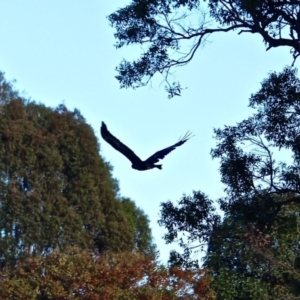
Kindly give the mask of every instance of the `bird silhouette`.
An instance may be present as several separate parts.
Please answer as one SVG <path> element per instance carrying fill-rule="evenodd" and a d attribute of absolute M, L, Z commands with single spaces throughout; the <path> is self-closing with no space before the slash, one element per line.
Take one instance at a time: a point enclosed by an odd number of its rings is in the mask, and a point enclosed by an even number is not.
<path fill-rule="evenodd" d="M 130 160 L 132 164 L 132 168 L 141 171 L 149 170 L 155 168 L 162 169 L 162 165 L 157 163 L 173 150 L 182 145 L 189 139 L 191 138 L 191 134 L 189 131 L 173 145 L 161 150 L 156 152 L 144 161 L 139 158 L 133 151 L 114 136 L 108 131 L 106 124 L 103 122 L 100 130 L 102 135 L 103 139 L 119 152 L 120 152 Z"/>

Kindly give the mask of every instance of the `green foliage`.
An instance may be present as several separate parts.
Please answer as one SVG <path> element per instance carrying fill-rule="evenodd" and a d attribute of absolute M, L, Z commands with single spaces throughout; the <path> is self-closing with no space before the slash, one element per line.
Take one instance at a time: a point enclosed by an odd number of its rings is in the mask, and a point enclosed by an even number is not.
<path fill-rule="evenodd" d="M 267 46 L 267 50 L 274 47 L 283 46 L 289 46 L 295 60 L 299 56 L 300 50 L 299 40 L 300 32 L 300 14 L 298 1 L 240 0 L 209 0 L 205 6 L 209 12 L 210 22 L 206 20 L 203 5 L 200 0 L 135 0 L 123 8 L 119 9 L 108 17 L 111 25 L 116 29 L 115 37 L 117 41 L 116 47 L 120 48 L 131 44 L 143 46 L 143 52 L 138 59 L 131 62 L 123 60 L 117 68 L 118 73 L 116 77 L 120 83 L 121 87 L 126 88 L 130 87 L 134 88 L 147 85 L 154 75 L 158 73 L 164 76 L 168 93 L 170 98 L 181 94 L 181 85 L 177 82 L 170 83 L 168 79 L 172 69 L 177 66 L 183 66 L 190 62 L 199 48 L 205 41 L 207 36 L 216 32 L 227 32 L 238 30 L 240 34 L 246 32 L 260 35 Z M 212 24 L 219 25 L 212 28 Z M 196 22 L 190 22 L 196 18 Z M 191 23 L 196 24 L 191 27 Z"/>
<path fill-rule="evenodd" d="M 63 104 L 54 109 L 23 99 L 13 88 L 11 84 L 6 82 L 2 73 L 0 73 L 0 194 L 0 258 L 3 264 L 8 263 L 14 265 L 17 258 L 32 253 L 41 253 L 45 254 L 57 248 L 62 249 L 71 244 L 90 249 L 95 247 L 101 252 L 108 249 L 116 251 L 128 251 L 138 248 L 134 243 L 135 229 L 128 221 L 126 211 L 117 196 L 118 188 L 117 182 L 111 177 L 111 168 L 99 155 L 99 147 L 93 130 L 86 122 L 78 110 L 69 111 Z M 146 251 L 147 247 L 151 244 L 148 223 L 143 225 L 147 230 L 147 242 L 143 243 L 142 251 Z M 140 239 L 144 239 L 141 232 Z"/>
<path fill-rule="evenodd" d="M 155 245 L 152 244 L 152 236 L 151 231 L 149 225 L 149 219 L 142 210 L 136 207 L 135 203 L 131 200 L 127 198 L 122 198 L 121 203 L 122 209 L 125 215 L 129 225 L 132 234 L 134 238 L 134 243 L 135 249 L 142 253 L 146 255 L 153 255 L 155 251 Z"/>
<path fill-rule="evenodd" d="M 298 205 L 290 204 L 283 208 L 277 217 L 272 227 L 267 234 L 256 227 L 252 224 L 236 223 L 233 214 L 225 218 L 216 231 L 219 234 L 213 234 L 206 259 L 205 265 L 211 269 L 214 280 L 212 286 L 218 296 L 218 299 L 293 299 L 300 295 L 300 273 L 296 266 L 300 256 L 300 247 L 299 230 L 300 226 L 299 209 Z"/>

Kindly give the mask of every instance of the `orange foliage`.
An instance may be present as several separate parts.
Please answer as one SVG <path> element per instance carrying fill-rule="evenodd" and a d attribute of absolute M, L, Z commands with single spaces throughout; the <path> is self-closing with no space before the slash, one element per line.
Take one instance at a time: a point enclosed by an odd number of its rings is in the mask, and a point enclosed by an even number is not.
<path fill-rule="evenodd" d="M 123 299 L 134 300 L 158 300 L 187 299 L 214 299 L 209 289 L 210 279 L 203 270 L 187 271 L 177 268 L 168 269 L 159 265 L 155 259 L 147 258 L 137 253 L 121 253 L 117 254 L 107 253 L 94 257 L 90 254 L 70 247 L 66 253 L 55 252 L 45 257 L 31 257 L 21 263 L 13 270 L 0 273 L 0 299 L 22 299 L 26 300 L 47 299 L 63 300 L 68 299 L 97 300 Z"/>

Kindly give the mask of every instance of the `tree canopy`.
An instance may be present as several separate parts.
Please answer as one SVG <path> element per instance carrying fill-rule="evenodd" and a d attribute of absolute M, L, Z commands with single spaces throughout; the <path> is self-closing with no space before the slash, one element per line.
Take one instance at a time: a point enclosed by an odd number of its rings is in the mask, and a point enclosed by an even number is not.
<path fill-rule="evenodd" d="M 299 229 L 300 225 L 299 212 L 299 206 L 293 203 L 283 207 L 279 213 L 272 226 L 267 232 L 260 229 L 254 222 L 245 224 L 242 220 L 237 220 L 237 214 L 227 214 L 221 224 L 219 224 L 212 235 L 205 261 L 205 266 L 210 268 L 212 277 L 214 278 L 211 287 L 217 294 L 217 299 L 296 299 L 300 294 L 300 264 Z M 258 210 L 256 202 L 252 204 L 248 203 L 246 209 L 252 206 L 254 210 Z"/>
<path fill-rule="evenodd" d="M 249 33 L 261 35 L 267 50 L 281 46 L 289 47 L 294 60 L 299 56 L 300 50 L 299 40 L 300 36 L 300 12 L 298 0 L 212 0 L 205 1 L 195 0 L 133 0 L 128 6 L 119 9 L 108 17 L 111 26 L 115 28 L 116 47 L 120 48 L 129 45 L 140 45 L 144 48 L 141 57 L 131 62 L 124 59 L 117 68 L 118 73 L 116 77 L 120 83 L 120 86 L 126 88 L 130 87 L 134 88 L 147 85 L 154 75 L 160 72 L 164 77 L 169 97 L 180 95 L 182 89 L 179 82 L 170 82 L 170 75 L 175 66 L 184 66 L 192 60 L 197 50 L 204 44 L 207 37 L 214 33 L 235 31 L 240 34 Z"/>
<path fill-rule="evenodd" d="M 122 198 L 121 203 L 122 209 L 127 219 L 129 226 L 131 232 L 133 236 L 133 241 L 134 249 L 144 254 L 152 255 L 156 251 L 156 246 L 152 242 L 152 235 L 151 230 L 149 226 L 149 219 L 141 209 L 137 208 L 134 202 L 128 198 Z"/>
<path fill-rule="evenodd" d="M 22 299 L 31 300 L 40 299 L 70 299 L 101 300 L 120 299 L 151 300 L 208 299 L 213 299 L 213 292 L 209 289 L 210 279 L 204 270 L 190 271 L 177 268 L 166 268 L 158 263 L 155 257 L 146 257 L 139 253 L 126 252 L 118 253 L 107 252 L 100 255 L 94 256 L 87 252 L 73 247 L 68 247 L 63 253 L 56 251 L 45 257 L 41 256 L 31 257 L 24 262 L 20 262 L 16 268 L 12 270 L 0 272 L 0 298 L 5 299 Z"/>
<path fill-rule="evenodd" d="M 219 299 L 263 299 L 267 295 L 273 299 L 282 299 L 283 295 L 294 297 L 300 295 L 298 287 L 300 278 L 299 265 L 300 250 L 299 245 L 299 230 L 300 176 L 299 172 L 300 156 L 299 140 L 300 124 L 299 119 L 300 105 L 300 81 L 297 75 L 297 69 L 286 68 L 280 73 L 273 72 L 262 82 L 260 90 L 251 96 L 249 104 L 256 111 L 253 115 L 234 126 L 226 126 L 222 129 L 215 129 L 216 146 L 211 152 L 213 158 L 220 160 L 221 181 L 225 186 L 225 195 L 218 200 L 219 207 L 224 215 L 223 220 L 217 212 L 213 201 L 201 191 L 195 191 L 192 196 L 183 195 L 177 206 L 170 201 L 162 204 L 160 224 L 165 226 L 168 231 L 164 239 L 169 243 L 176 241 L 184 248 L 183 254 L 171 253 L 170 262 L 176 265 L 197 266 L 197 259 L 193 259 L 192 252 L 205 244 L 207 253 L 204 265 L 211 269 Z M 257 286 L 260 286 L 260 290 L 255 290 Z"/>
<path fill-rule="evenodd" d="M 123 251 L 140 250 L 136 240 L 143 240 L 141 251 L 152 251 L 152 241 L 148 218 L 131 202 L 131 211 L 126 210 L 118 195 L 118 185 L 116 181 L 111 175 L 111 167 L 99 156 L 99 146 L 93 130 L 87 123 L 78 110 L 70 111 L 62 104 L 53 109 L 23 98 L 13 88 L 12 84 L 5 80 L 3 73 L 0 73 L 0 191 L 0 258 L 3 264 L 9 262 L 14 265 L 18 258 L 31 253 L 41 253 L 45 254 L 56 249 L 63 249 L 69 245 L 74 245 L 89 249 Z M 137 211 L 142 224 L 138 230 L 138 222 L 132 224 L 132 219 Z M 142 227 L 145 233 L 141 232 Z"/>

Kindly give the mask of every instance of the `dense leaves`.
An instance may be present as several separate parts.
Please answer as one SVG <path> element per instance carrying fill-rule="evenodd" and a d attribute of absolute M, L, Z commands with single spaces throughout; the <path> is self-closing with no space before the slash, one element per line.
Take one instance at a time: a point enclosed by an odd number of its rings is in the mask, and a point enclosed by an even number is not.
<path fill-rule="evenodd" d="M 146 85 L 156 73 L 162 73 L 167 83 L 166 87 L 170 98 L 181 93 L 181 85 L 177 82 L 169 83 L 170 71 L 176 66 L 183 66 L 190 62 L 193 58 L 200 45 L 204 43 L 207 36 L 216 32 L 228 32 L 238 30 L 238 34 L 245 33 L 260 34 L 268 49 L 281 46 L 290 47 L 294 60 L 299 56 L 300 50 L 299 40 L 300 36 L 300 12 L 298 0 L 288 1 L 276 0 L 272 1 L 266 0 L 210 0 L 206 2 L 198 0 L 133 0 L 129 5 L 116 11 L 109 16 L 110 23 L 116 30 L 115 37 L 117 41 L 116 46 L 118 48 L 131 44 L 138 44 L 143 46 L 143 52 L 138 59 L 132 62 L 123 60 L 117 69 L 119 74 L 115 77 L 120 81 L 121 87 L 138 87 Z M 210 20 L 204 17 L 209 14 Z"/>
<path fill-rule="evenodd" d="M 124 211 L 121 201 L 117 198 L 118 186 L 115 180 L 111 177 L 110 167 L 99 155 L 99 147 L 93 130 L 86 122 L 78 110 L 71 112 L 65 106 L 61 105 L 54 109 L 23 99 L 4 78 L 1 72 L 0 77 L 0 187 L 0 258 L 3 264 L 8 262 L 14 265 L 17 258 L 32 253 L 44 253 L 51 252 L 54 248 L 62 249 L 69 245 L 76 245 L 88 249 L 95 248 L 101 252 L 108 249 L 116 251 L 121 251 L 139 250 L 135 240 L 136 231 L 135 224 L 130 224 L 130 213 Z M 151 238 L 147 217 L 132 204 L 131 213 L 139 212 L 147 237 L 143 244 L 143 251 L 151 250 Z M 143 234 L 139 233 L 139 239 L 144 239 Z"/>
<path fill-rule="evenodd" d="M 124 299 L 157 300 L 162 299 L 166 300 L 185 299 L 213 299 L 213 294 L 209 289 L 210 278 L 202 271 L 185 271 L 178 268 L 167 269 L 159 264 L 155 259 L 131 252 L 115 254 L 109 252 L 95 257 L 86 252 L 81 251 L 75 248 L 68 248 L 65 253 L 54 252 L 46 257 L 32 257 L 20 263 L 14 270 L 0 273 L 0 299 L 24 299 L 28 300 L 45 299 L 73 299 L 98 300 Z"/>
<path fill-rule="evenodd" d="M 152 243 L 152 236 L 151 231 L 149 227 L 149 219 L 141 209 L 137 208 L 134 202 L 127 198 L 123 198 L 121 202 L 122 209 L 127 219 L 129 226 L 131 232 L 133 236 L 133 241 L 134 249 L 146 255 L 150 255 L 154 253 L 156 248 Z"/>
<path fill-rule="evenodd" d="M 294 204 L 290 204 L 282 208 L 267 235 L 252 223 L 237 222 L 234 215 L 228 215 L 218 227 L 212 238 L 205 263 L 211 269 L 214 280 L 212 286 L 218 296 L 217 299 L 296 299 L 300 294 L 300 270 L 299 266 L 300 252 L 299 227 L 300 229 L 299 206 Z M 255 209 L 256 205 L 254 202 L 253 206 Z"/>

